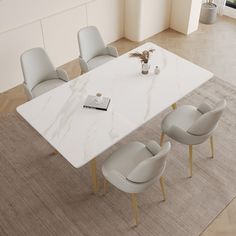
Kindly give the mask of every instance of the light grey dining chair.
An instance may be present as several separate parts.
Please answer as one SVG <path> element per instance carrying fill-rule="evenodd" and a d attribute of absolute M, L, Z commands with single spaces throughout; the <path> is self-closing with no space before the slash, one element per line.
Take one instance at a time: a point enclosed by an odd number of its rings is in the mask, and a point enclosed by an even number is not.
<path fill-rule="evenodd" d="M 185 105 L 175 109 L 171 112 L 163 119 L 161 127 L 162 128 L 162 132 L 160 141 L 160 145 L 162 145 L 164 138 L 165 134 L 178 142 L 189 146 L 189 161 L 190 177 L 192 177 L 192 167 L 193 145 L 197 145 L 202 143 L 206 141 L 210 136 L 210 141 L 212 157 L 213 159 L 214 155 L 213 133 L 218 125 L 218 122 L 226 106 L 226 101 L 222 100 L 212 109 L 208 104 L 204 103 L 197 108 L 193 106 L 189 105 Z"/>
<path fill-rule="evenodd" d="M 82 73 L 88 72 L 89 71 L 115 58 L 116 57 L 118 57 L 118 53 L 116 48 L 111 46 L 105 46 L 104 42 L 98 30 L 95 26 L 89 26 L 81 29 L 78 33 L 78 40 L 80 53 L 79 60 L 81 68 Z"/>
<path fill-rule="evenodd" d="M 69 80 L 67 74 L 65 70 L 58 68 L 56 70 L 43 48 L 33 48 L 26 51 L 21 55 L 21 65 L 23 73 L 24 79 L 24 86 L 28 99 L 34 98 L 50 90 L 63 84 Z"/>
<path fill-rule="evenodd" d="M 133 212 L 136 226 L 138 224 L 139 218 L 136 194 L 142 192 L 152 185 L 158 178 L 160 181 L 160 185 L 164 200 L 166 200 L 166 195 L 165 195 L 163 174 L 166 166 L 166 160 L 168 152 L 170 151 L 171 145 L 169 142 L 165 143 L 161 148 L 158 143 L 152 140 L 146 146 L 142 143 L 138 142 L 134 142 L 126 144 L 111 155 L 104 163 L 102 167 L 102 171 L 105 179 L 104 184 L 105 194 L 107 191 L 107 186 L 108 182 L 109 182 L 120 190 L 131 194 Z"/>

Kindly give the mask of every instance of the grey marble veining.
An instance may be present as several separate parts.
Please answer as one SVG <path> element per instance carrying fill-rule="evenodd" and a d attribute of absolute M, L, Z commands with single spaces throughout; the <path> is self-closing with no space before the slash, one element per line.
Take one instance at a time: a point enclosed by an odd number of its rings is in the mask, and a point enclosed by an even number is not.
<path fill-rule="evenodd" d="M 129 53 L 123 55 L 93 70 L 18 107 L 17 110 L 22 117 L 29 123 L 56 149 L 75 167 L 81 167 L 95 157 L 149 120 L 193 90 L 214 76 L 212 73 L 174 54 L 151 43 L 147 43 L 131 51 L 142 51 L 146 49 L 154 48 L 155 50 L 150 60 L 150 73 L 147 75 L 141 75 L 141 64 L 138 59 L 129 57 Z M 84 102 L 88 95 L 95 95 L 98 91 L 105 96 L 111 98 L 111 102 L 107 111 L 103 111 L 83 108 Z M 154 74 L 154 69 L 157 64 L 161 70 L 159 75 Z"/>

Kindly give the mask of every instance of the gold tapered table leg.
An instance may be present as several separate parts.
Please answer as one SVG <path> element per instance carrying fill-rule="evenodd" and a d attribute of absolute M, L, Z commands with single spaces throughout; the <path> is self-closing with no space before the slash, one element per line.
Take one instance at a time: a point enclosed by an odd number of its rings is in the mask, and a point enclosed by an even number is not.
<path fill-rule="evenodd" d="M 214 158 L 214 147 L 213 136 L 210 137 L 210 142 L 211 150 L 212 158 Z"/>
<path fill-rule="evenodd" d="M 95 193 L 97 193 L 98 189 L 97 173 L 96 166 L 96 159 L 92 159 L 94 160 L 91 160 L 90 164 L 91 168 L 92 181 L 93 191 Z"/>
<path fill-rule="evenodd" d="M 177 104 L 175 103 L 171 105 L 172 109 L 174 109 L 174 111 L 177 107 Z"/>
<path fill-rule="evenodd" d="M 133 193 L 131 194 L 132 204 L 133 214 L 135 222 L 136 227 L 137 226 L 139 221 L 139 215 L 138 211 L 137 198 L 135 193 Z"/>
<path fill-rule="evenodd" d="M 161 189 L 163 196 L 163 200 L 166 201 L 166 195 L 164 185 L 164 179 L 161 175 L 160 179 L 160 183 Z"/>
<path fill-rule="evenodd" d="M 190 177 L 192 177 L 192 153 L 193 149 L 192 145 L 189 145 L 189 163 L 190 173 Z"/>
<path fill-rule="evenodd" d="M 106 195 L 108 188 L 108 182 L 105 178 L 104 180 L 104 192 Z"/>
<path fill-rule="evenodd" d="M 164 141 L 165 133 L 163 132 L 161 133 L 160 142 L 160 146 L 162 146 Z"/>

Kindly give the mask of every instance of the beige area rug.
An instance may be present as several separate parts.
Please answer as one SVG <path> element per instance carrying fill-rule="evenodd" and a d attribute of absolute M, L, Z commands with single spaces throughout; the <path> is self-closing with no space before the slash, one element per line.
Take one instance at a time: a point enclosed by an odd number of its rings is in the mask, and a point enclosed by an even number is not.
<path fill-rule="evenodd" d="M 219 79 L 214 78 L 182 100 L 177 105 L 190 104 L 197 105 L 204 101 L 213 104 L 223 98 L 227 99 L 228 107 L 215 134 L 215 145 L 216 157 L 212 161 L 210 157 L 210 147 L 208 142 L 198 146 L 194 147 L 193 179 L 188 178 L 188 147 L 172 141 L 172 148 L 165 175 L 166 181 L 167 201 L 163 203 L 158 181 L 153 187 L 138 196 L 141 222 L 138 227 L 133 227 L 132 214 L 129 195 L 121 192 L 110 185 L 108 193 L 104 196 L 101 189 L 97 195 L 91 194 L 91 182 L 89 170 L 89 165 L 79 169 L 75 169 L 63 158 L 59 155 L 49 155 L 53 150 L 35 131 L 15 114 L 10 114 L 0 118 L 0 235 L 82 235 L 95 236 L 112 235 L 171 236 L 190 236 L 199 235 L 208 225 L 236 195 L 236 88 Z M 127 137 L 97 158 L 98 164 L 98 176 L 101 184 L 103 179 L 100 171 L 103 160 L 120 145 L 132 140 L 146 141 L 150 139 L 159 140 L 160 134 L 160 122 L 164 115 L 172 109 L 168 109 L 138 130 Z"/>

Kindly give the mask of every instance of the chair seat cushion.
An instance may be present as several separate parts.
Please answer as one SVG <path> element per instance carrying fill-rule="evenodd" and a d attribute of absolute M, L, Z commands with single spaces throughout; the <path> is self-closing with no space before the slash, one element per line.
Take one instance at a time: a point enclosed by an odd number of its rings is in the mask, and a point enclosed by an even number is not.
<path fill-rule="evenodd" d="M 51 79 L 44 81 L 40 83 L 33 88 L 31 92 L 32 92 L 33 97 L 36 97 L 41 95 L 61 85 L 67 82 L 63 81 L 65 80 L 57 79 Z"/>
<path fill-rule="evenodd" d="M 187 131 L 192 125 L 202 114 L 202 113 L 198 111 L 196 107 L 190 105 L 186 105 L 178 108 L 169 113 L 163 120 L 162 123 L 162 130 L 163 132 L 168 134 L 168 131 L 172 125 L 176 126 L 184 130 L 185 131 Z"/>
<path fill-rule="evenodd" d="M 115 58 L 114 57 L 109 55 L 103 55 L 95 57 L 87 62 L 89 70 L 91 70 L 111 60 Z"/>
<path fill-rule="evenodd" d="M 127 144 L 123 146 L 115 152 L 104 162 L 103 167 L 103 172 L 106 176 L 105 172 L 111 170 L 115 170 L 122 174 L 123 176 L 127 177 L 128 174 L 142 161 L 153 156 L 153 154 L 149 151 L 148 150 L 145 145 L 139 142 L 133 142 Z"/>

